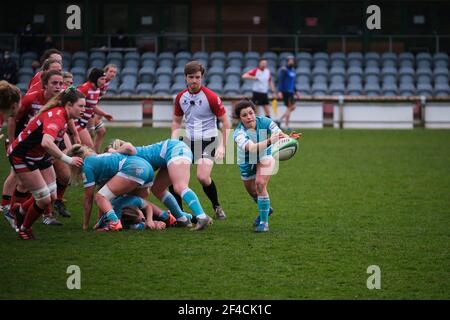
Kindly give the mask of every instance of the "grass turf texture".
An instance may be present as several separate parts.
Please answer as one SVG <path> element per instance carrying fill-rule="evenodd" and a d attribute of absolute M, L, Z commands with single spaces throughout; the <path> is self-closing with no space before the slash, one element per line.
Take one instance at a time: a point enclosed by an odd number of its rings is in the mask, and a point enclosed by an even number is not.
<path fill-rule="evenodd" d="M 33 226 L 39 241 L 20 241 L 4 219 L 0 224 L 0 299 L 297 299 L 450 299 L 450 285 L 450 131 L 377 131 L 324 129 L 320 130 L 305 130 L 298 153 L 291 160 L 281 163 L 280 172 L 270 180 L 269 190 L 274 213 L 270 220 L 270 233 L 255 234 L 251 225 L 257 213 L 256 205 L 246 194 L 236 165 L 217 165 L 213 172 L 221 202 L 228 216 L 226 221 L 217 221 L 203 233 L 174 228 L 163 231 L 127 231 L 115 233 L 82 232 L 81 227 L 82 205 L 82 187 L 71 187 L 66 194 L 67 206 L 73 215 L 71 219 L 60 218 L 64 227 L 43 226 L 40 220 Z M 162 140 L 169 135 L 168 129 L 138 129 L 108 128 L 107 138 L 119 137 L 140 145 Z M 367 270 L 371 264 L 381 267 L 381 290 L 367 290 Z M 67 290 L 68 265 L 78 265 L 81 269 L 81 290 Z M 213 212 L 199 184 L 192 174 L 191 186 L 198 194 L 204 207 L 212 217 Z M 3 182 L 9 169 L 9 164 L 2 151 L 0 178 Z"/>

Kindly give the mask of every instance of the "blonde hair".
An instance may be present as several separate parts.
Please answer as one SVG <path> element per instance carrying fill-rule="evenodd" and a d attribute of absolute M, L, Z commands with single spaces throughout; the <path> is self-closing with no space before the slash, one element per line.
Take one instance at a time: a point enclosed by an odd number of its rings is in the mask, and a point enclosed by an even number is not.
<path fill-rule="evenodd" d="M 110 148 L 111 149 L 118 150 L 120 147 L 127 143 L 129 143 L 125 141 L 120 139 L 114 139 L 105 147 L 104 152 L 108 152 Z"/>
<path fill-rule="evenodd" d="M 63 79 L 68 78 L 73 78 L 73 74 L 69 72 L 65 71 L 67 72 L 63 72 Z"/>
<path fill-rule="evenodd" d="M 70 157 L 78 157 L 84 159 L 90 155 L 95 154 L 94 150 L 84 145 L 79 144 L 75 144 L 67 151 L 67 155 Z M 77 185 L 82 182 L 82 178 L 81 175 L 82 169 L 74 166 L 70 166 L 71 175 L 70 176 L 70 180 L 71 184 Z"/>

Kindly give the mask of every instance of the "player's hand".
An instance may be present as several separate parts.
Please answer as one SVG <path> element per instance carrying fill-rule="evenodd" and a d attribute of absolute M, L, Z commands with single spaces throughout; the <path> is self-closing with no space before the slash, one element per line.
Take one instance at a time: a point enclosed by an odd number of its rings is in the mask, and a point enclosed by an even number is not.
<path fill-rule="evenodd" d="M 302 136 L 302 133 L 291 132 L 289 135 L 291 137 L 297 140 Z"/>
<path fill-rule="evenodd" d="M 273 144 L 279 140 L 285 137 L 285 134 L 284 133 L 280 131 L 281 132 L 276 133 L 271 135 L 270 140 L 271 144 Z"/>
<path fill-rule="evenodd" d="M 79 157 L 72 157 L 72 160 L 71 165 L 77 167 L 81 167 L 83 164 L 83 159 Z"/>
<path fill-rule="evenodd" d="M 108 121 L 112 121 L 113 120 L 113 116 L 110 114 L 105 114 L 104 116 Z"/>
<path fill-rule="evenodd" d="M 221 145 L 216 149 L 215 158 L 215 159 L 219 161 L 223 159 L 225 154 L 225 150 L 223 146 Z"/>
<path fill-rule="evenodd" d="M 5 136 L 2 134 L 0 134 L 0 140 Z"/>
<path fill-rule="evenodd" d="M 166 224 L 164 222 L 160 221 L 154 221 L 154 223 L 156 226 L 156 230 L 162 230 L 166 228 Z"/>

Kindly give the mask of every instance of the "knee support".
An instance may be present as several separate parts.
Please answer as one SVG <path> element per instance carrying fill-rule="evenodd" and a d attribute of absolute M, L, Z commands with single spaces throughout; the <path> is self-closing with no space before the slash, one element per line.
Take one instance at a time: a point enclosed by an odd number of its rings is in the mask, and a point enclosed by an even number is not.
<path fill-rule="evenodd" d="M 111 191 L 106 184 L 97 192 L 109 201 L 115 198 L 116 196 L 115 194 L 111 192 Z"/>
<path fill-rule="evenodd" d="M 31 192 L 34 199 L 37 201 L 41 200 L 49 196 L 50 194 L 51 193 L 49 188 L 47 187 L 49 186 L 46 186 L 40 189 L 36 190 L 35 190 Z"/>

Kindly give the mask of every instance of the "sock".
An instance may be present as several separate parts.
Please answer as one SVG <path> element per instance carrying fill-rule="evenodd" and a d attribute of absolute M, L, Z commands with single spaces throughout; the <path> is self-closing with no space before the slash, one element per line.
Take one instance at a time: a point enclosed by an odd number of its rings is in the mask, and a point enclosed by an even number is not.
<path fill-rule="evenodd" d="M 33 201 L 33 205 L 29 206 L 25 216 L 24 222 L 21 228 L 29 229 L 32 225 L 38 218 L 40 216 L 44 213 L 44 209 L 39 207 L 35 201 Z"/>
<path fill-rule="evenodd" d="M 269 197 L 263 196 L 259 196 L 258 199 L 258 207 L 260 214 L 260 223 L 268 223 L 268 217 L 270 206 L 270 201 Z"/>
<path fill-rule="evenodd" d="M 44 209 L 44 217 L 52 217 L 53 213 L 53 206 L 54 205 L 50 204 L 45 208 Z"/>
<path fill-rule="evenodd" d="M 34 202 L 35 204 L 35 199 L 32 197 L 30 197 L 30 198 L 26 200 L 26 201 L 21 204 L 22 209 L 25 214 L 33 204 Z"/>
<path fill-rule="evenodd" d="M 173 194 L 167 191 L 166 191 L 163 196 L 161 200 L 161 201 L 171 212 L 176 218 L 179 218 L 184 215 L 183 214 L 182 210 L 178 204 L 176 199 Z"/>
<path fill-rule="evenodd" d="M 182 199 L 174 190 L 173 185 L 170 185 L 169 188 L 170 193 L 174 196 L 177 202 L 179 207 L 180 207 L 182 211 L 183 209 Z"/>
<path fill-rule="evenodd" d="M 273 209 L 270 205 L 269 210 L 269 216 L 273 213 Z M 252 197 L 255 203 L 258 203 L 258 197 Z"/>
<path fill-rule="evenodd" d="M 62 201 L 64 196 L 64 194 L 67 188 L 67 185 L 64 185 L 57 182 L 57 199 Z"/>
<path fill-rule="evenodd" d="M 166 221 L 169 217 L 169 216 L 168 212 L 164 210 L 165 211 L 162 211 L 160 215 L 159 214 L 158 218 L 164 221 Z"/>
<path fill-rule="evenodd" d="M 112 209 L 105 214 L 107 219 L 108 220 L 113 222 L 117 222 L 119 220 L 114 210 Z"/>
<path fill-rule="evenodd" d="M 2 195 L 2 199 L 1 206 L 5 207 L 6 206 L 10 205 L 12 197 L 13 196 L 7 195 Z"/>
<path fill-rule="evenodd" d="M 211 180 L 211 184 L 208 186 L 203 186 L 203 189 L 205 193 L 211 202 L 212 205 L 214 209 L 219 206 L 217 191 L 215 184 L 213 180 Z"/>
<path fill-rule="evenodd" d="M 197 196 L 190 188 L 186 188 L 182 193 L 181 195 L 183 199 L 188 205 L 190 209 L 191 209 L 195 217 L 197 217 L 201 219 L 206 217 L 206 216 L 201 205 Z"/>

